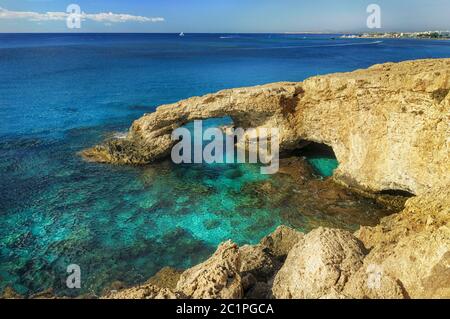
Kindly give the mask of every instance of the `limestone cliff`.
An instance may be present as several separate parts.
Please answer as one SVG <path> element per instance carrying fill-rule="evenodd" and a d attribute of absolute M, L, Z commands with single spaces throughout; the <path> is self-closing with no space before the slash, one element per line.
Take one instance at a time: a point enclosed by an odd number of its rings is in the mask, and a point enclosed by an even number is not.
<path fill-rule="evenodd" d="M 289 150 L 302 146 L 304 141 L 314 141 L 332 146 L 340 165 L 335 172 L 335 178 L 344 183 L 371 191 L 402 190 L 417 194 L 423 193 L 434 187 L 450 185 L 450 93 L 450 59 L 434 59 L 376 65 L 364 70 L 313 77 L 298 83 L 277 83 L 260 86 L 225 90 L 212 94 L 186 99 L 173 104 L 160 106 L 155 112 L 145 115 L 133 123 L 126 138 L 109 140 L 81 153 L 86 159 L 101 162 L 127 164 L 143 164 L 168 156 L 173 145 L 170 136 L 172 130 L 196 119 L 229 116 L 233 119 L 235 126 L 244 128 L 277 127 L 280 131 L 280 150 Z"/>

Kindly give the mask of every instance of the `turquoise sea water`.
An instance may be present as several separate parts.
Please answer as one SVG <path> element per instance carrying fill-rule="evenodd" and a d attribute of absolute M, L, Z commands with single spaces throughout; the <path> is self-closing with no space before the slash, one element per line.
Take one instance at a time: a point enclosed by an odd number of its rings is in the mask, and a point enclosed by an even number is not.
<path fill-rule="evenodd" d="M 166 162 L 140 167 L 113 166 L 84 162 L 76 153 L 115 133 L 125 131 L 134 119 L 162 104 L 227 88 L 260 84 L 277 81 L 300 81 L 308 76 L 367 67 L 375 63 L 411 59 L 450 56 L 450 41 L 332 39 L 334 35 L 229 35 L 187 35 L 182 38 L 172 35 L 60 35 L 14 35 L 0 34 L 0 290 L 9 285 L 25 295 L 52 287 L 59 293 L 74 294 L 99 291 L 116 279 L 131 284 L 144 281 L 163 266 L 188 267 L 205 259 L 220 242 L 229 238 L 240 244 L 254 243 L 281 224 L 288 224 L 304 231 L 321 224 L 354 229 L 361 223 L 375 218 L 375 207 L 358 221 L 329 213 L 335 208 L 317 209 L 313 202 L 304 205 L 294 199 L 299 190 L 287 176 L 261 176 L 258 165 L 176 165 Z M 82 291 L 65 290 L 66 266 L 73 263 L 80 265 L 82 272 Z M 309 161 L 320 175 L 329 176 L 338 163 L 332 158 L 310 156 Z M 341 208 L 360 205 L 372 207 L 370 203 L 343 202 L 335 204 Z"/>

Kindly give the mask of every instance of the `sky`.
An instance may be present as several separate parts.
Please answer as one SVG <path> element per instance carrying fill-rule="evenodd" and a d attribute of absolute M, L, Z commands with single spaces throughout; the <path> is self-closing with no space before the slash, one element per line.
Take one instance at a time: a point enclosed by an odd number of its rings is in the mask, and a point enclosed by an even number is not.
<path fill-rule="evenodd" d="M 0 32 L 181 32 L 229 33 L 248 32 L 331 32 L 402 31 L 450 30 L 450 0 L 284 0 L 67 0 L 0 0 Z M 381 12 L 381 29 L 368 29 L 366 21 L 370 13 L 366 12 L 367 6 L 373 3 L 379 5 Z M 67 17 L 66 8 L 71 4 L 77 4 L 82 11 L 80 28 L 67 28 Z"/>

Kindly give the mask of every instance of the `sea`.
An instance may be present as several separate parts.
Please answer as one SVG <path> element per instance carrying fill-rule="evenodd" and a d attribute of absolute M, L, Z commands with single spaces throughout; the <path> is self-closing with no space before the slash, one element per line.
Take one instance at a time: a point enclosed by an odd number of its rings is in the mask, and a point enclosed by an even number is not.
<path fill-rule="evenodd" d="M 337 214 L 326 214 L 310 201 L 304 205 L 291 198 L 301 191 L 287 176 L 261 175 L 258 164 L 202 164 L 176 165 L 169 161 L 140 166 L 120 166 L 86 162 L 77 153 L 111 136 L 125 133 L 133 120 L 163 104 L 224 89 L 283 81 L 300 81 L 316 75 L 366 68 L 374 64 L 424 58 L 450 57 L 450 41 L 402 39 L 345 39 L 333 34 L 185 34 L 184 38 L 176 34 L 74 34 L 0 34 L 0 292 L 8 286 L 25 296 L 49 289 L 60 295 L 101 294 L 111 283 L 119 281 L 127 285 L 143 282 L 165 266 L 184 269 L 205 260 L 223 240 L 230 239 L 239 244 L 254 244 L 282 223 L 304 232 L 322 225 L 354 230 L 363 224 L 370 224 L 380 216 L 345 218 Z M 320 179 L 326 179 L 339 164 L 334 157 L 310 154 L 307 159 Z M 82 289 L 66 288 L 67 265 L 80 265 Z M 229 118 L 206 120 L 208 126 L 223 125 Z M 270 196 L 261 185 L 271 185 Z M 341 205 L 372 205 L 360 202 Z"/>

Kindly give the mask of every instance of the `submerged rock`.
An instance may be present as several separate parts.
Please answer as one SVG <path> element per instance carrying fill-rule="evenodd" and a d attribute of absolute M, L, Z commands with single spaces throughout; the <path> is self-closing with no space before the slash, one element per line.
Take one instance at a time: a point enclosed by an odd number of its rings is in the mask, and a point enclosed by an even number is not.
<path fill-rule="evenodd" d="M 307 162 L 305 158 L 292 156 L 293 157 L 281 158 L 280 161 L 278 174 L 286 174 L 290 176 L 296 183 L 301 184 L 314 178 L 315 174 L 314 170 L 311 165 Z"/>
<path fill-rule="evenodd" d="M 283 266 L 277 274 L 274 281 L 272 290 L 275 298 L 319 298 L 334 293 L 340 293 L 343 289 L 349 277 L 361 267 L 366 252 L 362 243 L 348 231 L 335 229 L 319 228 L 309 233 L 291 249 Z"/>
<path fill-rule="evenodd" d="M 230 299 L 241 298 L 243 295 L 241 277 L 239 272 L 241 260 L 238 246 L 230 241 L 221 244 L 213 255 L 206 261 L 183 272 L 177 284 L 177 290 L 192 298 L 219 299 Z"/>
<path fill-rule="evenodd" d="M 42 291 L 32 294 L 27 298 L 32 299 L 49 299 L 66 298 L 64 297 L 58 297 L 55 293 L 53 289 L 54 288 L 49 288 Z"/>

